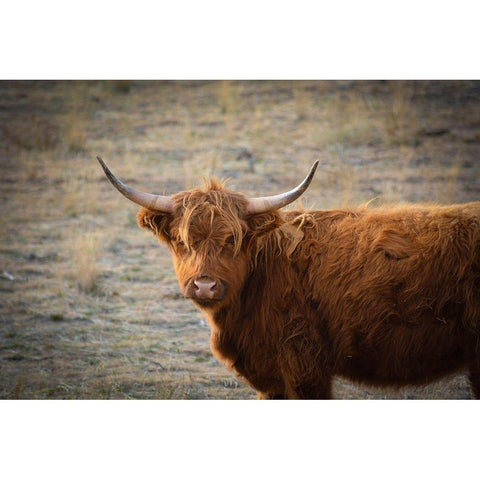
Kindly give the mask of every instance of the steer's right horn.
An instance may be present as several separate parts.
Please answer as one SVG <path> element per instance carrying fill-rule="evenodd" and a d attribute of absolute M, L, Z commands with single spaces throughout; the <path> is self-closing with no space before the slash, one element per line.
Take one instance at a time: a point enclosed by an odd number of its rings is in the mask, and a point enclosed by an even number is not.
<path fill-rule="evenodd" d="M 120 193 L 133 202 L 150 210 L 168 213 L 172 213 L 174 205 L 171 197 L 146 193 L 128 186 L 118 179 L 109 169 L 104 162 L 101 157 L 97 156 L 97 159 L 101 165 L 107 177 L 112 184 Z"/>

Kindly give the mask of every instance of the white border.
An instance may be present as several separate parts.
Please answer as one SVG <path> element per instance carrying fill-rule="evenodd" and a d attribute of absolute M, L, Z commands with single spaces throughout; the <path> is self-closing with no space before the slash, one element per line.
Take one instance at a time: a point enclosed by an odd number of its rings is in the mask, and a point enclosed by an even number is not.
<path fill-rule="evenodd" d="M 478 461 L 477 435 L 480 421 L 477 402 L 459 401 L 298 401 L 280 402 L 220 401 L 5 401 L 0 404 L 2 431 L 0 443 L 3 478 L 181 478 L 312 478 L 379 478 L 383 479 L 428 478 L 468 478 L 475 472 Z"/>
<path fill-rule="evenodd" d="M 139 0 L 135 2 L 86 0 L 75 4 L 57 0 L 20 1 L 3 4 L 0 38 L 3 47 L 0 75 L 4 79 L 110 79 L 121 78 L 144 79 L 472 79 L 479 78 L 478 45 L 478 18 L 473 1 L 459 0 L 453 4 L 442 0 L 433 3 L 408 0 L 393 3 L 377 0 L 329 2 L 300 0 L 295 2 L 246 0 L 241 2 L 177 0 L 173 2 Z"/>

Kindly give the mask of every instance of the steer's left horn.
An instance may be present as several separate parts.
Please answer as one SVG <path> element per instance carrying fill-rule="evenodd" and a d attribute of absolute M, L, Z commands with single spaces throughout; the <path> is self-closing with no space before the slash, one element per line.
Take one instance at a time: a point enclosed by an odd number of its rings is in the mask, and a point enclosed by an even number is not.
<path fill-rule="evenodd" d="M 313 164 L 307 177 L 295 188 L 287 192 L 273 196 L 253 198 L 248 199 L 247 214 L 254 214 L 263 213 L 281 208 L 293 202 L 303 194 L 310 184 L 313 178 L 315 172 L 319 162 L 317 159 Z"/>
<path fill-rule="evenodd" d="M 97 156 L 97 159 L 101 165 L 107 177 L 114 187 L 123 195 L 130 200 L 139 205 L 147 208 L 150 210 L 168 213 L 173 213 L 173 201 L 171 197 L 146 193 L 128 186 L 118 179 L 109 169 L 104 162 L 101 157 Z"/>

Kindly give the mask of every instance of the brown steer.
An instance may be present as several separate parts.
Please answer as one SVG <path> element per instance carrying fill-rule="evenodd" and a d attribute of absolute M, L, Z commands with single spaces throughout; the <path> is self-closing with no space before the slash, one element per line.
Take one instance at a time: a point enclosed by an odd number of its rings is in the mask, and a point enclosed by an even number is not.
<path fill-rule="evenodd" d="M 374 208 L 280 211 L 282 207 L 292 202 L 304 192 L 311 181 L 318 162 L 314 164 L 307 178 L 296 188 L 284 194 L 250 199 L 213 181 L 206 188 L 187 191 L 168 197 L 141 192 L 125 185 L 112 174 L 101 159 L 97 157 L 110 181 L 125 196 L 142 207 L 138 213 L 138 225 L 150 230 L 170 249 L 182 294 L 193 301 L 205 314 L 211 329 L 211 347 L 214 354 L 245 379 L 258 393 L 258 398 L 330 398 L 333 375 L 377 386 L 421 385 L 458 371 L 467 369 L 475 397 L 480 398 L 480 202 L 438 207 L 418 205 Z"/>

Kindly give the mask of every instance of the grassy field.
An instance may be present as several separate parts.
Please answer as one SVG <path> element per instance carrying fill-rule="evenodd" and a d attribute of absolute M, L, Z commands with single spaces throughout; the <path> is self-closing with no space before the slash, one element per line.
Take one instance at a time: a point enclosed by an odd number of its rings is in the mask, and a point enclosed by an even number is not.
<path fill-rule="evenodd" d="M 203 183 L 202 177 L 230 178 L 230 186 L 249 195 L 274 194 L 298 184 L 316 158 L 322 163 L 302 202 L 305 207 L 328 208 L 365 203 L 425 202 L 448 203 L 480 200 L 480 82 L 363 82 L 269 81 L 67 82 L 1 81 L 0 86 L 0 163 L 1 167 L 0 284 L 0 398 L 60 398 L 255 399 L 255 393 L 214 359 L 209 350 L 209 328 L 194 306 L 180 296 L 169 254 L 150 234 L 136 227 L 136 207 L 118 194 L 107 181 L 94 157 L 99 153 L 119 177 L 142 190 L 168 194 Z M 335 393 L 338 398 L 471 398 L 466 376 L 459 375 L 425 388 L 383 391 L 336 380 Z"/>

